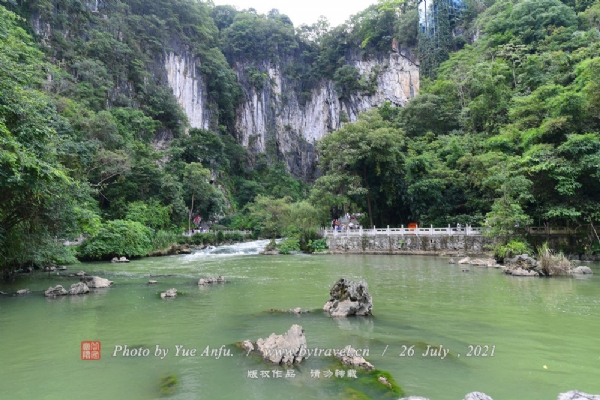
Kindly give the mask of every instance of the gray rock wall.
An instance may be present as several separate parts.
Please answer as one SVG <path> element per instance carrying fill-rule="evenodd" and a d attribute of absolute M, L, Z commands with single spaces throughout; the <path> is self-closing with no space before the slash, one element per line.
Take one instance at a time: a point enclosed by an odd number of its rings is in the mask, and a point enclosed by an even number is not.
<path fill-rule="evenodd" d="M 326 238 L 330 251 L 334 253 L 401 254 L 478 254 L 485 253 L 489 251 L 485 246 L 487 244 L 492 244 L 492 240 L 483 236 L 451 235 L 389 235 L 373 235 L 353 236 L 335 235 Z"/>
<path fill-rule="evenodd" d="M 325 80 L 317 87 L 312 90 L 310 98 L 302 105 L 295 90 L 295 82 L 284 75 L 281 65 L 265 62 L 260 68 L 268 73 L 269 81 L 259 91 L 250 86 L 246 75 L 247 65 L 241 62 L 235 64 L 235 69 L 244 90 L 244 100 L 237 110 L 236 134 L 240 143 L 255 153 L 266 152 L 269 140 L 276 145 L 278 154 L 283 155 L 289 169 L 294 175 L 313 178 L 315 157 L 314 144 L 325 135 L 340 128 L 344 121 L 356 121 L 360 113 L 389 101 L 397 106 L 403 106 L 419 92 L 419 69 L 411 60 L 397 53 L 391 53 L 385 58 L 377 58 L 366 60 L 349 60 L 350 64 L 355 66 L 366 80 L 375 68 L 379 69 L 376 91 L 372 94 L 358 93 L 344 99 L 335 89 L 333 82 Z"/>

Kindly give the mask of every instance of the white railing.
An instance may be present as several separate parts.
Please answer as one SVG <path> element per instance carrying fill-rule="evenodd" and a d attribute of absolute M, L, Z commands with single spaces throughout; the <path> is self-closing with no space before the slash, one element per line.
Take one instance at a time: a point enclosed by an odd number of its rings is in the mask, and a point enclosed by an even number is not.
<path fill-rule="evenodd" d="M 252 231 L 250 230 L 222 230 L 223 234 L 235 234 L 248 235 L 252 235 Z M 195 234 L 205 233 L 209 233 L 217 235 L 219 231 L 217 230 L 210 230 L 202 232 L 200 230 L 196 230 L 192 233 L 191 231 L 187 231 L 182 234 L 184 236 L 191 236 Z"/>
<path fill-rule="evenodd" d="M 353 229 L 349 229 L 349 228 L 336 230 L 329 228 L 322 228 L 321 232 L 323 236 L 343 235 L 350 236 L 375 235 L 416 235 L 420 236 L 433 235 L 460 235 L 477 236 L 482 234 L 483 228 L 479 227 L 472 227 L 468 226 L 459 228 L 455 227 L 447 227 L 439 228 L 431 226 L 428 228 L 419 227 L 415 228 L 406 228 L 403 226 L 399 228 L 390 228 L 389 226 L 386 228 L 381 228 L 365 229 L 361 227 Z"/>

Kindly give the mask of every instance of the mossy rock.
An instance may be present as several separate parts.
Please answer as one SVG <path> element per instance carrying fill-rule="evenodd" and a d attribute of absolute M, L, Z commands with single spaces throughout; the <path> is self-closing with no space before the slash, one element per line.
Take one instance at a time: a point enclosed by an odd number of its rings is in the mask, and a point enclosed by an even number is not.
<path fill-rule="evenodd" d="M 343 399 L 346 400 L 371 400 L 371 397 L 370 397 L 364 393 L 359 391 L 352 388 L 345 388 L 343 392 Z"/>
<path fill-rule="evenodd" d="M 376 388 L 378 392 L 384 391 L 385 395 L 389 396 L 393 394 L 393 397 L 402 397 L 404 393 L 403 389 L 396 382 L 390 373 L 386 371 L 376 369 L 367 373 L 363 372 L 358 379 L 358 384 L 362 386 Z M 379 377 L 384 377 L 389 384 L 389 386 L 379 381 Z"/>
<path fill-rule="evenodd" d="M 175 392 L 178 381 L 174 374 L 170 374 L 163 377 L 159 379 L 159 392 L 161 396 L 166 396 L 171 395 Z"/>

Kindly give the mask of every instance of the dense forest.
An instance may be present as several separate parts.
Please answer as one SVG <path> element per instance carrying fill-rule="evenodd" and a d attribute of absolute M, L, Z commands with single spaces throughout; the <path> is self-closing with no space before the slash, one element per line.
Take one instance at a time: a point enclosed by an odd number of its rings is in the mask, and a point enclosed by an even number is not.
<path fill-rule="evenodd" d="M 344 212 L 361 213 L 363 226 L 401 225 L 413 220 L 425 225 L 469 224 L 489 227 L 489 233 L 508 243 L 516 234 L 514 227 L 535 224 L 588 226 L 600 218 L 600 29 L 600 3 L 589 1 L 529 0 L 468 0 L 462 13 L 449 21 L 435 39 L 419 33 L 417 5 L 414 1 L 385 0 L 364 10 L 336 28 L 323 19 L 311 26 L 294 27 L 290 19 L 273 9 L 268 15 L 191 0 L 106 0 L 91 4 L 78 0 L 0 0 L 0 269 L 7 271 L 23 266 L 74 262 L 78 259 L 100 259 L 116 255 L 141 256 L 174 243 L 196 215 L 218 227 L 251 229 L 260 237 L 295 236 L 303 249 L 317 237 L 315 228 Z M 252 86 L 269 85 L 269 78 L 259 66 L 262 59 L 280 61 L 295 79 L 295 90 L 304 99 L 325 78 L 333 81 L 341 96 L 373 90 L 377 77 L 364 76 L 347 60 L 352 56 L 368 57 L 389 52 L 393 40 L 421 61 L 421 93 L 401 109 L 388 104 L 368 112 L 318 142 L 320 176 L 312 183 L 290 176 L 279 154 L 252 154 L 237 142 L 234 126 L 236 110 L 243 92 L 232 65 L 243 59 Z M 159 59 L 168 49 L 185 49 L 203 60 L 200 72 L 205 79 L 212 112 L 209 130 L 191 128 L 167 84 Z M 61 242 L 83 235 L 89 239 L 80 247 L 64 247 Z M 591 239 L 581 251 L 599 251 Z"/>

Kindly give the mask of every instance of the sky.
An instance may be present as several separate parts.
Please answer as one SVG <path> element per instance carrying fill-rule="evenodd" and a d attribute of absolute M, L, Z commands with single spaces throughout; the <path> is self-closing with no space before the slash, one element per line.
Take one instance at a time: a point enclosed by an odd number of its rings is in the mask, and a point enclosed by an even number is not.
<path fill-rule="evenodd" d="M 332 27 L 338 26 L 347 20 L 350 16 L 363 10 L 372 4 L 376 3 L 378 0 L 289 0 L 285 1 L 279 0 L 213 0 L 215 5 L 231 5 L 240 10 L 250 8 L 256 9 L 258 13 L 265 14 L 273 8 L 278 9 L 281 14 L 286 14 L 292 21 L 295 27 L 305 24 L 310 25 L 316 22 L 321 15 L 326 17 Z"/>

